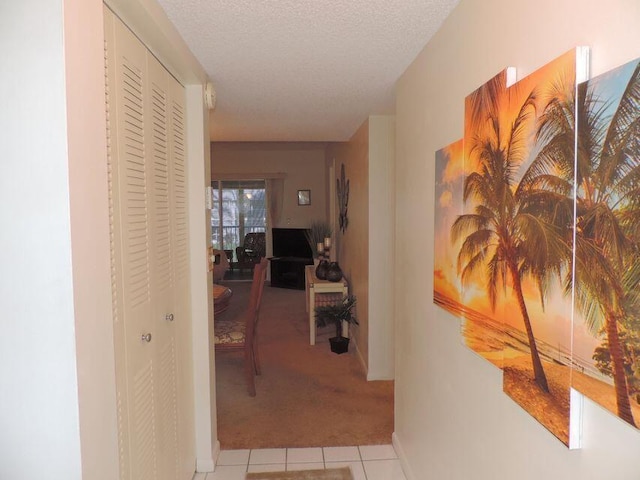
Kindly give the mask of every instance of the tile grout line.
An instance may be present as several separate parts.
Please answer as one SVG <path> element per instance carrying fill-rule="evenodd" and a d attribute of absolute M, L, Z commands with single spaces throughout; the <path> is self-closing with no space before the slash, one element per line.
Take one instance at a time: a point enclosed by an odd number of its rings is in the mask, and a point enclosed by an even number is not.
<path fill-rule="evenodd" d="M 367 478 L 367 474 L 364 466 L 364 462 L 362 453 L 360 449 L 360 448 L 359 444 L 357 447 L 359 455 L 363 473 L 365 478 L 365 480 L 369 480 Z"/>
<path fill-rule="evenodd" d="M 365 468 L 361 445 L 357 445 L 356 448 L 359 459 L 353 463 L 360 463 L 364 477 L 364 480 L 368 480 L 368 476 Z M 325 448 L 329 447 L 320 447 L 322 456 L 322 464 L 325 470 L 329 467 L 327 459 Z M 294 447 L 286 447 L 285 449 L 285 470 L 288 471 L 290 466 L 289 463 L 290 460 L 289 449 Z M 251 459 L 254 449 L 249 449 L 249 455 L 248 455 L 245 467 L 245 473 L 248 473 L 251 465 Z M 388 459 L 369 459 L 372 460 L 398 460 L 398 456 Z M 214 480 L 209 478 L 209 471 L 205 475 L 204 480 Z M 310 463 L 308 462 L 298 462 L 301 463 Z"/>

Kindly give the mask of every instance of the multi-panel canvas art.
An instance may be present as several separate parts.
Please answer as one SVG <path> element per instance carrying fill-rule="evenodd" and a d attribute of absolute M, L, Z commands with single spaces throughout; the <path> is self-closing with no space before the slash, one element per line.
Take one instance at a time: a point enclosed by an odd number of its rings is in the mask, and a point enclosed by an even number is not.
<path fill-rule="evenodd" d="M 458 271 L 462 284 L 463 294 L 461 302 L 465 311 L 461 326 L 463 343 L 472 350 L 499 368 L 504 367 L 505 339 L 504 317 L 506 304 L 503 289 L 499 288 L 499 282 L 491 280 L 487 275 L 487 265 L 481 258 L 487 258 L 493 242 L 489 229 L 476 223 L 485 210 L 484 200 L 475 187 L 477 181 L 482 175 L 484 159 L 482 147 L 490 136 L 489 132 L 506 110 L 508 103 L 507 87 L 515 81 L 515 72 L 512 67 L 502 71 L 465 98 L 464 139 L 464 167 L 465 177 L 463 191 L 463 212 L 451 225 L 449 231 L 451 241 L 461 245 L 456 250 Z"/>
<path fill-rule="evenodd" d="M 640 97 L 640 61 L 636 60 L 580 85 L 578 91 L 578 150 L 576 204 L 577 223 L 575 244 L 576 292 L 575 298 L 576 320 L 573 327 L 574 345 L 572 387 L 632 425 L 640 426 Z"/>
<path fill-rule="evenodd" d="M 459 248 L 459 243 L 450 242 L 450 226 L 463 211 L 462 192 L 464 178 L 463 143 L 462 139 L 437 151 L 435 157 L 435 169 L 436 173 L 435 190 L 435 209 L 434 222 L 435 226 L 434 259 L 434 303 L 458 317 L 462 312 L 461 308 L 462 286 L 460 279 L 457 273 L 457 252 Z"/>
<path fill-rule="evenodd" d="M 567 446 L 579 447 L 580 401 L 572 402 L 572 387 L 588 396 L 594 381 L 620 393 L 611 378 L 616 375 L 615 366 L 622 363 L 626 369 L 626 398 L 634 392 L 634 366 L 635 349 L 627 348 L 618 362 L 608 338 L 609 324 L 618 323 L 621 338 L 629 343 L 633 337 L 632 306 L 625 322 L 619 319 L 622 307 L 610 312 L 616 322 L 606 322 L 599 313 L 635 299 L 612 279 L 635 278 L 631 253 L 621 254 L 622 246 L 635 250 L 633 212 L 635 206 L 630 194 L 620 207 L 619 230 L 611 225 L 613 214 L 599 218 L 605 210 L 595 207 L 590 212 L 582 195 L 592 203 L 605 189 L 588 175 L 609 175 L 608 181 L 619 181 L 629 192 L 639 184 L 634 178 L 620 179 L 636 165 L 629 158 L 638 146 L 638 120 L 633 121 L 631 99 L 625 106 L 627 130 L 609 141 L 624 151 L 615 154 L 611 146 L 597 146 L 596 137 L 606 137 L 602 126 L 588 124 L 587 104 L 592 103 L 595 88 L 581 83 L 587 79 L 587 50 L 578 47 L 508 87 L 506 70 L 466 97 L 462 164 L 456 159 L 455 170 L 464 172 L 456 190 L 459 198 L 447 200 L 460 213 L 452 220 L 451 212 L 440 211 L 436 216 L 435 302 L 462 318 L 462 337 L 466 346 L 502 369 L 504 391 Z M 436 200 L 445 193 L 447 171 L 454 170 L 451 157 L 438 151 L 436 165 Z M 608 159 L 610 154 L 626 160 L 624 168 L 599 171 L 602 161 L 587 160 L 587 148 Z M 615 247 L 604 245 L 602 235 L 591 230 L 598 226 L 609 234 L 624 230 L 626 240 Z M 600 87 L 610 98 L 600 110 L 610 112 L 617 101 L 610 96 L 614 87 Z M 614 249 L 619 257 L 615 267 L 602 249 Z M 583 122 L 596 130 L 587 138 L 582 136 Z M 623 194 L 618 190 L 609 201 L 617 204 Z M 598 293 L 606 296 L 602 303 L 593 299 Z M 455 273 L 442 274 L 450 266 L 455 264 Z"/>

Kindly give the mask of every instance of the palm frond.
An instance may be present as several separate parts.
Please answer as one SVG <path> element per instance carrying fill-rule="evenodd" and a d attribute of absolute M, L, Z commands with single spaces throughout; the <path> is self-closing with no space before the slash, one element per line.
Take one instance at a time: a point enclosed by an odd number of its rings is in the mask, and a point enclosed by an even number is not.
<path fill-rule="evenodd" d="M 461 275 L 460 275 L 462 283 L 464 284 L 468 283 L 470 276 L 480 268 L 485 262 L 488 255 L 489 246 L 484 246 L 473 256 L 469 257 L 464 266 L 461 270 Z M 460 267 L 460 261 L 459 264 Z"/>
<path fill-rule="evenodd" d="M 480 203 L 485 203 L 492 204 L 492 193 L 491 186 L 482 175 L 477 172 L 473 172 L 465 178 L 463 189 L 463 199 L 465 202 L 472 201 Z"/>
<path fill-rule="evenodd" d="M 492 238 L 494 234 L 491 230 L 485 229 L 472 231 L 464 240 L 460 248 L 458 255 L 458 269 L 461 270 L 465 269 L 469 263 L 479 255 L 485 255 L 491 243 Z"/>
<path fill-rule="evenodd" d="M 471 129 L 475 131 L 479 130 L 481 125 L 485 122 L 488 116 L 494 116 L 498 114 L 506 89 L 506 76 L 504 71 L 496 75 L 468 96 L 467 101 L 466 108 L 469 113 L 469 118 Z"/>
<path fill-rule="evenodd" d="M 483 215 L 473 214 L 464 214 L 457 217 L 451 227 L 450 234 L 452 243 L 455 243 L 469 232 L 476 230 L 482 230 L 486 229 L 491 219 Z"/>
<path fill-rule="evenodd" d="M 622 147 L 628 143 L 630 138 L 629 133 L 637 131 L 637 127 L 640 115 L 638 109 L 640 102 L 640 62 L 638 62 L 625 87 L 620 99 L 619 105 L 612 116 L 607 132 L 604 139 L 603 158 L 618 158 L 618 152 L 622 150 Z"/>
<path fill-rule="evenodd" d="M 576 264 L 574 281 L 575 285 L 576 304 L 584 316 L 587 326 L 592 332 L 597 333 L 603 324 L 605 311 L 617 311 L 622 302 L 624 294 L 620 282 L 620 277 L 605 256 L 601 248 L 597 246 L 593 240 L 585 238 L 581 235 L 576 235 L 576 251 L 575 258 Z"/>
<path fill-rule="evenodd" d="M 498 248 L 496 250 L 487 264 L 487 291 L 492 310 L 495 311 L 497 299 L 498 286 L 506 287 L 506 264 L 503 259 Z"/>
<path fill-rule="evenodd" d="M 624 233 L 617 216 L 615 212 L 611 210 L 606 203 L 597 203 L 583 213 L 578 222 L 579 228 L 583 236 L 594 241 L 597 245 L 602 245 L 603 254 L 620 270 L 625 252 L 631 245 Z"/>
<path fill-rule="evenodd" d="M 528 152 L 528 139 L 527 134 L 530 123 L 535 117 L 535 105 L 537 93 L 534 89 L 524 101 L 519 110 L 511 126 L 507 144 L 508 145 L 505 165 L 507 168 L 508 180 L 508 184 L 511 188 L 514 182 L 515 171 L 523 162 Z"/>
<path fill-rule="evenodd" d="M 625 272 L 622 278 L 622 287 L 625 293 L 623 308 L 626 316 L 640 318 L 640 262 L 635 261 L 631 263 Z"/>

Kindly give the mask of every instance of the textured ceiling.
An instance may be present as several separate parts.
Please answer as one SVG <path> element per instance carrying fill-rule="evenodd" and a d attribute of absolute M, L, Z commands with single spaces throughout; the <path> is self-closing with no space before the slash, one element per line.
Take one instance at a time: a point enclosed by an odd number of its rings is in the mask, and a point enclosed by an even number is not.
<path fill-rule="evenodd" d="M 369 114 L 392 113 L 394 108 L 393 88 L 396 81 L 456 5 L 459 0 L 158 0 L 167 14 L 207 72 L 215 87 L 217 98 L 216 108 L 211 114 L 211 134 L 214 141 L 347 141 Z"/>

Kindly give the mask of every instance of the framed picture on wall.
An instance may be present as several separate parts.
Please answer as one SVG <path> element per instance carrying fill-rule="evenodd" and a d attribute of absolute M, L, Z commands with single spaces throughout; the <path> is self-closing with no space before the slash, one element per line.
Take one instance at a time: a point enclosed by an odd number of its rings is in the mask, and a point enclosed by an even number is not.
<path fill-rule="evenodd" d="M 306 189 L 308 190 L 298 190 L 297 194 L 298 196 L 298 205 L 306 206 L 311 204 L 311 195 L 310 190 Z"/>

